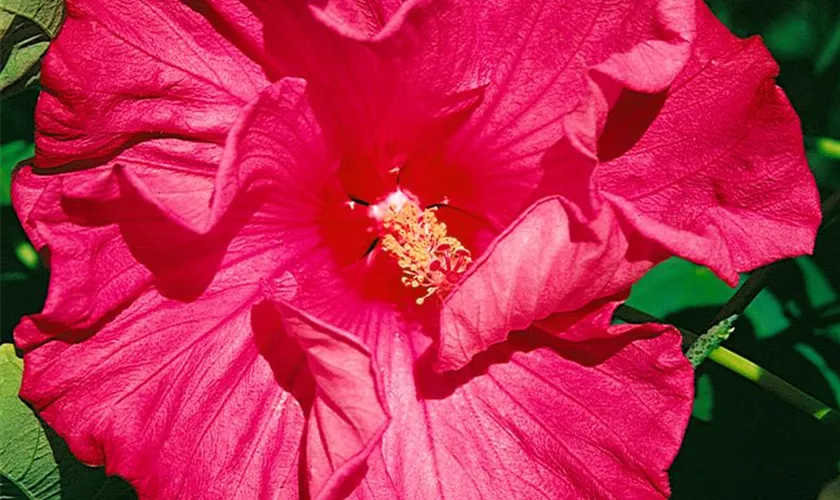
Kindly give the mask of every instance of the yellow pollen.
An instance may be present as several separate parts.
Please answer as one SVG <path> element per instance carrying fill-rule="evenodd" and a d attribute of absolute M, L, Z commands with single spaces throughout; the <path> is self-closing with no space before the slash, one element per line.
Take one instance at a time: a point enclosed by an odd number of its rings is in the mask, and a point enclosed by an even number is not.
<path fill-rule="evenodd" d="M 421 211 L 417 205 L 411 202 L 406 202 L 399 208 L 392 204 L 383 220 L 384 235 L 381 243 L 384 251 L 395 257 L 399 266 L 403 271 L 402 282 L 406 287 L 425 289 L 425 294 L 416 300 L 417 304 L 421 304 L 429 297 L 437 293 L 441 297 L 451 291 L 472 262 L 471 254 L 456 238 L 447 235 L 447 229 L 445 224 L 437 220 L 434 208 Z"/>

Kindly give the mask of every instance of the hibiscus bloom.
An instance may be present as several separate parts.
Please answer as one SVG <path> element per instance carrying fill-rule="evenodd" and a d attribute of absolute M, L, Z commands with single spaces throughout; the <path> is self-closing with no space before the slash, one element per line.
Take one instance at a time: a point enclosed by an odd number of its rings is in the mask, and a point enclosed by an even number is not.
<path fill-rule="evenodd" d="M 797 118 L 774 80 L 777 68 L 759 40 L 736 40 L 701 3 L 690 0 L 590 1 L 339 1 L 204 0 L 198 2 L 70 0 L 66 23 L 44 62 L 34 164 L 15 173 L 14 202 L 28 233 L 51 267 L 51 286 L 43 313 L 24 319 L 15 336 L 26 357 L 22 395 L 66 441 L 78 459 L 126 478 L 143 498 L 657 498 L 669 495 L 666 471 L 677 451 L 691 409 L 692 375 L 673 327 L 610 325 L 611 314 L 634 280 L 661 259 L 674 254 L 705 264 L 733 285 L 739 272 L 811 250 L 819 216 L 816 190 L 805 163 Z"/>

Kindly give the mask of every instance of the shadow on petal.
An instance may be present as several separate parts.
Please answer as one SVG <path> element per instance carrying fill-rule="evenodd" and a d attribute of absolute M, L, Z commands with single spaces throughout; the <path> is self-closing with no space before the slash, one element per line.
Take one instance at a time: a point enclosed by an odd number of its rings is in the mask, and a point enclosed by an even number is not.
<path fill-rule="evenodd" d="M 165 297 L 184 302 L 193 301 L 203 293 L 218 271 L 230 241 L 237 235 L 263 201 L 261 196 L 242 197 L 215 228 L 206 235 L 197 234 L 170 220 L 124 180 L 120 179 L 119 185 L 120 197 L 104 200 L 63 198 L 61 202 L 65 212 L 81 226 L 94 226 L 117 224 L 122 235 L 136 260 L 151 271 L 155 278 L 155 285 Z"/>
<path fill-rule="evenodd" d="M 269 364 L 279 385 L 286 391 L 293 395 L 301 405 L 305 415 L 309 416 L 314 396 L 314 381 L 307 365 L 305 355 L 298 343 L 283 332 L 282 325 L 282 319 L 274 304 L 266 300 L 253 307 L 251 314 L 251 324 L 257 348 L 260 354 Z"/>
<path fill-rule="evenodd" d="M 434 368 L 435 358 L 435 347 L 428 349 L 418 358 L 414 368 L 414 376 L 419 398 L 426 399 L 445 399 L 460 387 L 487 373 L 492 365 L 508 363 L 516 353 L 526 353 L 542 348 L 550 348 L 560 357 L 586 367 L 596 366 L 604 362 L 638 340 L 654 337 L 661 332 L 657 330 L 652 332 L 641 328 L 627 328 L 616 326 L 619 331 L 614 336 L 607 338 L 597 338 L 585 341 L 569 341 L 533 327 L 525 331 L 511 332 L 505 342 L 492 346 L 473 357 L 471 361 L 462 368 L 454 371 L 437 372 Z"/>
<path fill-rule="evenodd" d="M 665 103 L 668 92 L 667 90 L 654 94 L 647 94 L 624 89 L 607 116 L 605 127 L 598 140 L 598 152 L 599 160 L 605 162 L 617 158 L 629 150 L 639 141 L 656 118 Z"/>
<path fill-rule="evenodd" d="M 258 352 L 268 363 L 278 384 L 287 392 L 292 395 L 301 407 L 305 419 L 309 420 L 315 393 L 315 382 L 308 367 L 306 357 L 298 343 L 283 332 L 281 314 L 270 300 L 264 300 L 252 308 L 251 315 L 251 326 Z M 298 468 L 298 486 L 301 492 L 308 492 L 308 482 L 306 478 L 306 436 L 304 432 L 300 440 L 301 457 Z"/>

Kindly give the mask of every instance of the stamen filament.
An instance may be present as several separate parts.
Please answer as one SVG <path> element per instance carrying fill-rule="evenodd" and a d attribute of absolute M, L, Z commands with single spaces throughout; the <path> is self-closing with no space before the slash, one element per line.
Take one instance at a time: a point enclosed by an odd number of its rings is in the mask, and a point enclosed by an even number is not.
<path fill-rule="evenodd" d="M 404 274 L 400 281 L 409 288 L 425 288 L 425 294 L 415 300 L 419 306 L 432 295 L 444 296 L 451 291 L 472 262 L 471 253 L 455 238 L 448 235 L 446 225 L 438 220 L 435 214 L 436 208 L 421 210 L 414 202 L 406 202 L 399 207 L 391 205 L 387 214 L 383 220 L 384 235 L 382 241 L 383 250 L 395 257 Z"/>

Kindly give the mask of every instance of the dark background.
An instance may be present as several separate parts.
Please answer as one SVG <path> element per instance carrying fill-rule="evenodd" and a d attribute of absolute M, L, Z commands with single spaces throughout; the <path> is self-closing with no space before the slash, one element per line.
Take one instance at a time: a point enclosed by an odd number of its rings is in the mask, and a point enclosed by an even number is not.
<path fill-rule="evenodd" d="M 840 433 L 709 360 L 698 369 L 697 400 L 684 444 L 671 472 L 675 500 L 700 499 L 814 499 L 826 483 L 837 477 L 840 464 Z M 835 408 L 840 405 L 840 222 L 823 224 L 814 256 L 787 262 L 774 274 L 767 289 L 749 306 L 726 345 Z M 779 81 L 801 116 L 809 160 L 824 199 L 840 187 L 840 0 L 709 0 L 710 5 L 723 22 L 741 37 L 760 33 L 782 67 Z M 12 330 L 22 315 L 39 311 L 44 299 L 49 278 L 23 233 L 7 198 L 10 168 L 32 154 L 33 114 L 38 90 L 30 90 L 3 100 L 0 115 L 2 174 L 0 178 L 0 295 L 2 302 L 0 329 L 3 343 L 12 341 Z M 734 292 L 703 268 L 675 259 L 662 264 L 635 287 L 629 303 L 679 326 L 700 331 Z"/>

